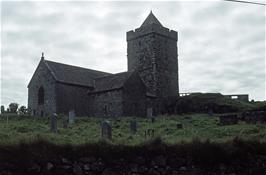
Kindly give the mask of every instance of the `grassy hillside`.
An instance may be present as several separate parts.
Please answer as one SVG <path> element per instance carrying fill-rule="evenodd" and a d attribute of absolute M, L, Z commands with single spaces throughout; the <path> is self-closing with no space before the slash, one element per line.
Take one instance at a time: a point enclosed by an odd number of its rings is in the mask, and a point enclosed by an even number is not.
<path fill-rule="evenodd" d="M 148 128 L 155 128 L 155 137 L 160 137 L 164 142 L 172 144 L 181 142 L 182 141 L 188 142 L 196 138 L 204 141 L 208 139 L 217 142 L 224 142 L 237 137 L 250 140 L 251 139 L 266 142 L 266 125 L 261 124 L 251 125 L 253 124 L 239 123 L 238 125 L 224 126 L 218 126 L 218 116 L 210 117 L 204 114 L 190 114 L 192 115 L 172 116 L 161 116 L 156 119 L 155 123 L 151 123 L 150 120 L 142 118 L 137 118 L 138 124 L 138 131 L 136 135 L 131 135 L 129 129 L 129 123 L 132 118 L 123 118 L 109 119 L 113 129 L 113 138 L 110 142 L 114 144 L 136 145 L 149 140 L 149 138 L 145 139 L 144 130 Z M 3 115 L 0 115 L 0 144 L 10 144 L 19 143 L 20 141 L 31 142 L 40 139 L 44 139 L 56 144 L 70 144 L 77 145 L 87 143 L 94 143 L 101 140 L 101 130 L 100 125 L 104 118 L 77 118 L 75 124 L 66 129 L 63 128 L 63 116 L 59 117 L 58 126 L 59 132 L 56 134 L 50 132 L 50 122 L 48 118 L 35 118 L 27 116 L 9 116 L 7 121 L 7 116 Z M 177 122 L 183 124 L 183 129 L 176 129 Z"/>

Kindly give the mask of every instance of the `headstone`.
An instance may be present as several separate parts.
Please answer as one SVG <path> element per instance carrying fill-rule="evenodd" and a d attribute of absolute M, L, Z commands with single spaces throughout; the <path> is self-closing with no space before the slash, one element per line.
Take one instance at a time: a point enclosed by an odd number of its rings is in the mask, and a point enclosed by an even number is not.
<path fill-rule="evenodd" d="M 108 122 L 107 120 L 103 122 L 102 123 L 101 125 L 102 129 L 101 127 L 102 131 L 102 138 L 105 139 L 109 139 L 109 141 L 112 137 L 112 128 L 109 120 Z"/>
<path fill-rule="evenodd" d="M 5 113 L 5 109 L 3 105 L 1 107 L 1 114 L 4 114 Z"/>
<path fill-rule="evenodd" d="M 75 117 L 75 112 L 76 111 L 72 110 L 70 111 L 69 112 L 69 117 L 68 115 L 69 119 L 68 117 L 69 123 L 70 125 L 73 124 L 76 116 Z"/>
<path fill-rule="evenodd" d="M 131 134 L 136 134 L 137 130 L 137 122 L 134 118 L 134 120 L 130 121 L 130 130 Z"/>
<path fill-rule="evenodd" d="M 153 108 L 147 108 L 147 117 L 150 118 L 152 123 L 156 122 L 155 121 L 155 117 L 153 115 Z"/>
<path fill-rule="evenodd" d="M 54 113 L 53 114 L 51 117 L 51 130 L 52 132 L 57 133 L 57 115 L 58 114 Z"/>
<path fill-rule="evenodd" d="M 153 116 L 153 109 L 151 108 L 147 108 L 147 116 L 148 118 L 152 118 Z"/>
<path fill-rule="evenodd" d="M 211 109 L 208 110 L 208 115 L 211 116 L 213 116 L 213 110 Z"/>

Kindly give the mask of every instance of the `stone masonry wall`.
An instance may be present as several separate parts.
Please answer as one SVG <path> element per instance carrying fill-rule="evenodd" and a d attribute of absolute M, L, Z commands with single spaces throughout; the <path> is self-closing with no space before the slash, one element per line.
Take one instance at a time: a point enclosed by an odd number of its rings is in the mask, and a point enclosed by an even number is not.
<path fill-rule="evenodd" d="M 88 101 L 88 97 L 87 93 L 88 89 L 87 87 L 77 86 L 75 86 L 67 84 L 57 83 L 56 85 L 56 89 L 57 97 L 56 95 L 57 103 L 57 113 L 60 114 L 60 113 L 68 115 L 68 113 L 70 110 L 74 110 L 77 116 L 85 116 L 89 115 L 88 110 L 88 106 L 89 102 Z"/>
<path fill-rule="evenodd" d="M 120 89 L 116 89 L 118 90 L 113 90 L 105 92 L 101 92 L 94 94 L 88 95 L 90 96 L 86 99 L 89 99 L 89 104 L 88 106 L 90 115 L 96 117 L 115 117 L 122 116 L 123 112 L 122 107 L 122 90 Z"/>
<path fill-rule="evenodd" d="M 147 107 L 146 100 L 146 89 L 145 85 L 141 79 L 138 74 L 135 73 L 125 82 L 123 90 L 123 116 L 132 116 L 145 117 L 146 115 L 146 105 Z"/>
<path fill-rule="evenodd" d="M 55 86 L 56 81 L 50 73 L 48 69 L 43 61 L 41 61 L 38 66 L 36 70 L 28 87 L 28 107 L 31 111 L 32 115 L 36 115 L 41 116 L 41 115 L 45 116 L 52 115 L 56 110 L 55 88 Z M 44 104 L 40 105 L 38 103 L 38 92 L 40 87 L 44 87 Z"/>
<path fill-rule="evenodd" d="M 127 50 L 128 54 L 128 71 L 138 70 L 147 87 L 149 88 L 149 91 L 154 93 L 159 96 L 176 96 L 179 90 L 178 85 L 178 71 L 177 48 L 177 32 L 173 31 L 169 31 L 169 29 L 156 25 L 152 25 L 147 27 L 137 29 L 134 31 L 129 31 L 127 34 L 127 42 L 128 46 Z"/>

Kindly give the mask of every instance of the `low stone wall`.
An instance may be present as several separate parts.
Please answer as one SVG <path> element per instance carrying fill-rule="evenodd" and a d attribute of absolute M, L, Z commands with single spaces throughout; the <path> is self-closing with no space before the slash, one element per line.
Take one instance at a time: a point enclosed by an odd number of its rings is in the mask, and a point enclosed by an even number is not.
<path fill-rule="evenodd" d="M 241 117 L 242 120 L 248 123 L 254 123 L 252 124 L 259 123 L 266 123 L 266 111 L 246 111 L 248 112 L 244 112 Z"/>
<path fill-rule="evenodd" d="M 27 174 L 27 175 L 50 174 L 63 174 L 86 175 L 84 174 L 94 175 L 98 174 L 103 175 L 130 174 L 161 175 L 187 175 L 224 174 L 239 175 L 252 174 L 256 175 L 263 174 L 266 169 L 266 144 L 255 142 L 245 142 L 236 140 L 231 143 L 217 144 L 215 143 L 194 141 L 193 143 L 185 143 L 177 145 L 169 145 L 163 144 L 160 140 L 156 140 L 151 143 L 138 146 L 130 146 L 112 145 L 104 143 L 99 143 L 90 145 L 74 146 L 67 145 L 63 146 L 54 145 L 43 141 L 30 144 L 25 144 L 10 146 L 0 146 L 0 175 Z"/>

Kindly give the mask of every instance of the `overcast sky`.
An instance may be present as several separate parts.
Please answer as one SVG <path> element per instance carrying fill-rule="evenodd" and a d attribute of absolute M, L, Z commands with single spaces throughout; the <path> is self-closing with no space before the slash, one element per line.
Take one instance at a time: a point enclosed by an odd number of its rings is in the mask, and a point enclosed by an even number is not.
<path fill-rule="evenodd" d="M 2 23 L 1 32 L 1 104 L 7 105 L 11 102 L 17 102 L 22 105 L 27 105 L 27 86 L 40 60 L 41 52 L 45 52 L 45 59 L 113 73 L 127 71 L 126 32 L 139 27 L 145 19 L 151 10 L 165 27 L 178 31 L 179 39 L 178 43 L 179 55 L 179 80 L 180 92 L 220 92 L 224 94 L 246 93 L 250 95 L 250 99 L 265 100 L 265 6 L 237 3 L 224 1 L 184 2 L 177 2 L 2 2 L 1 19 Z"/>

